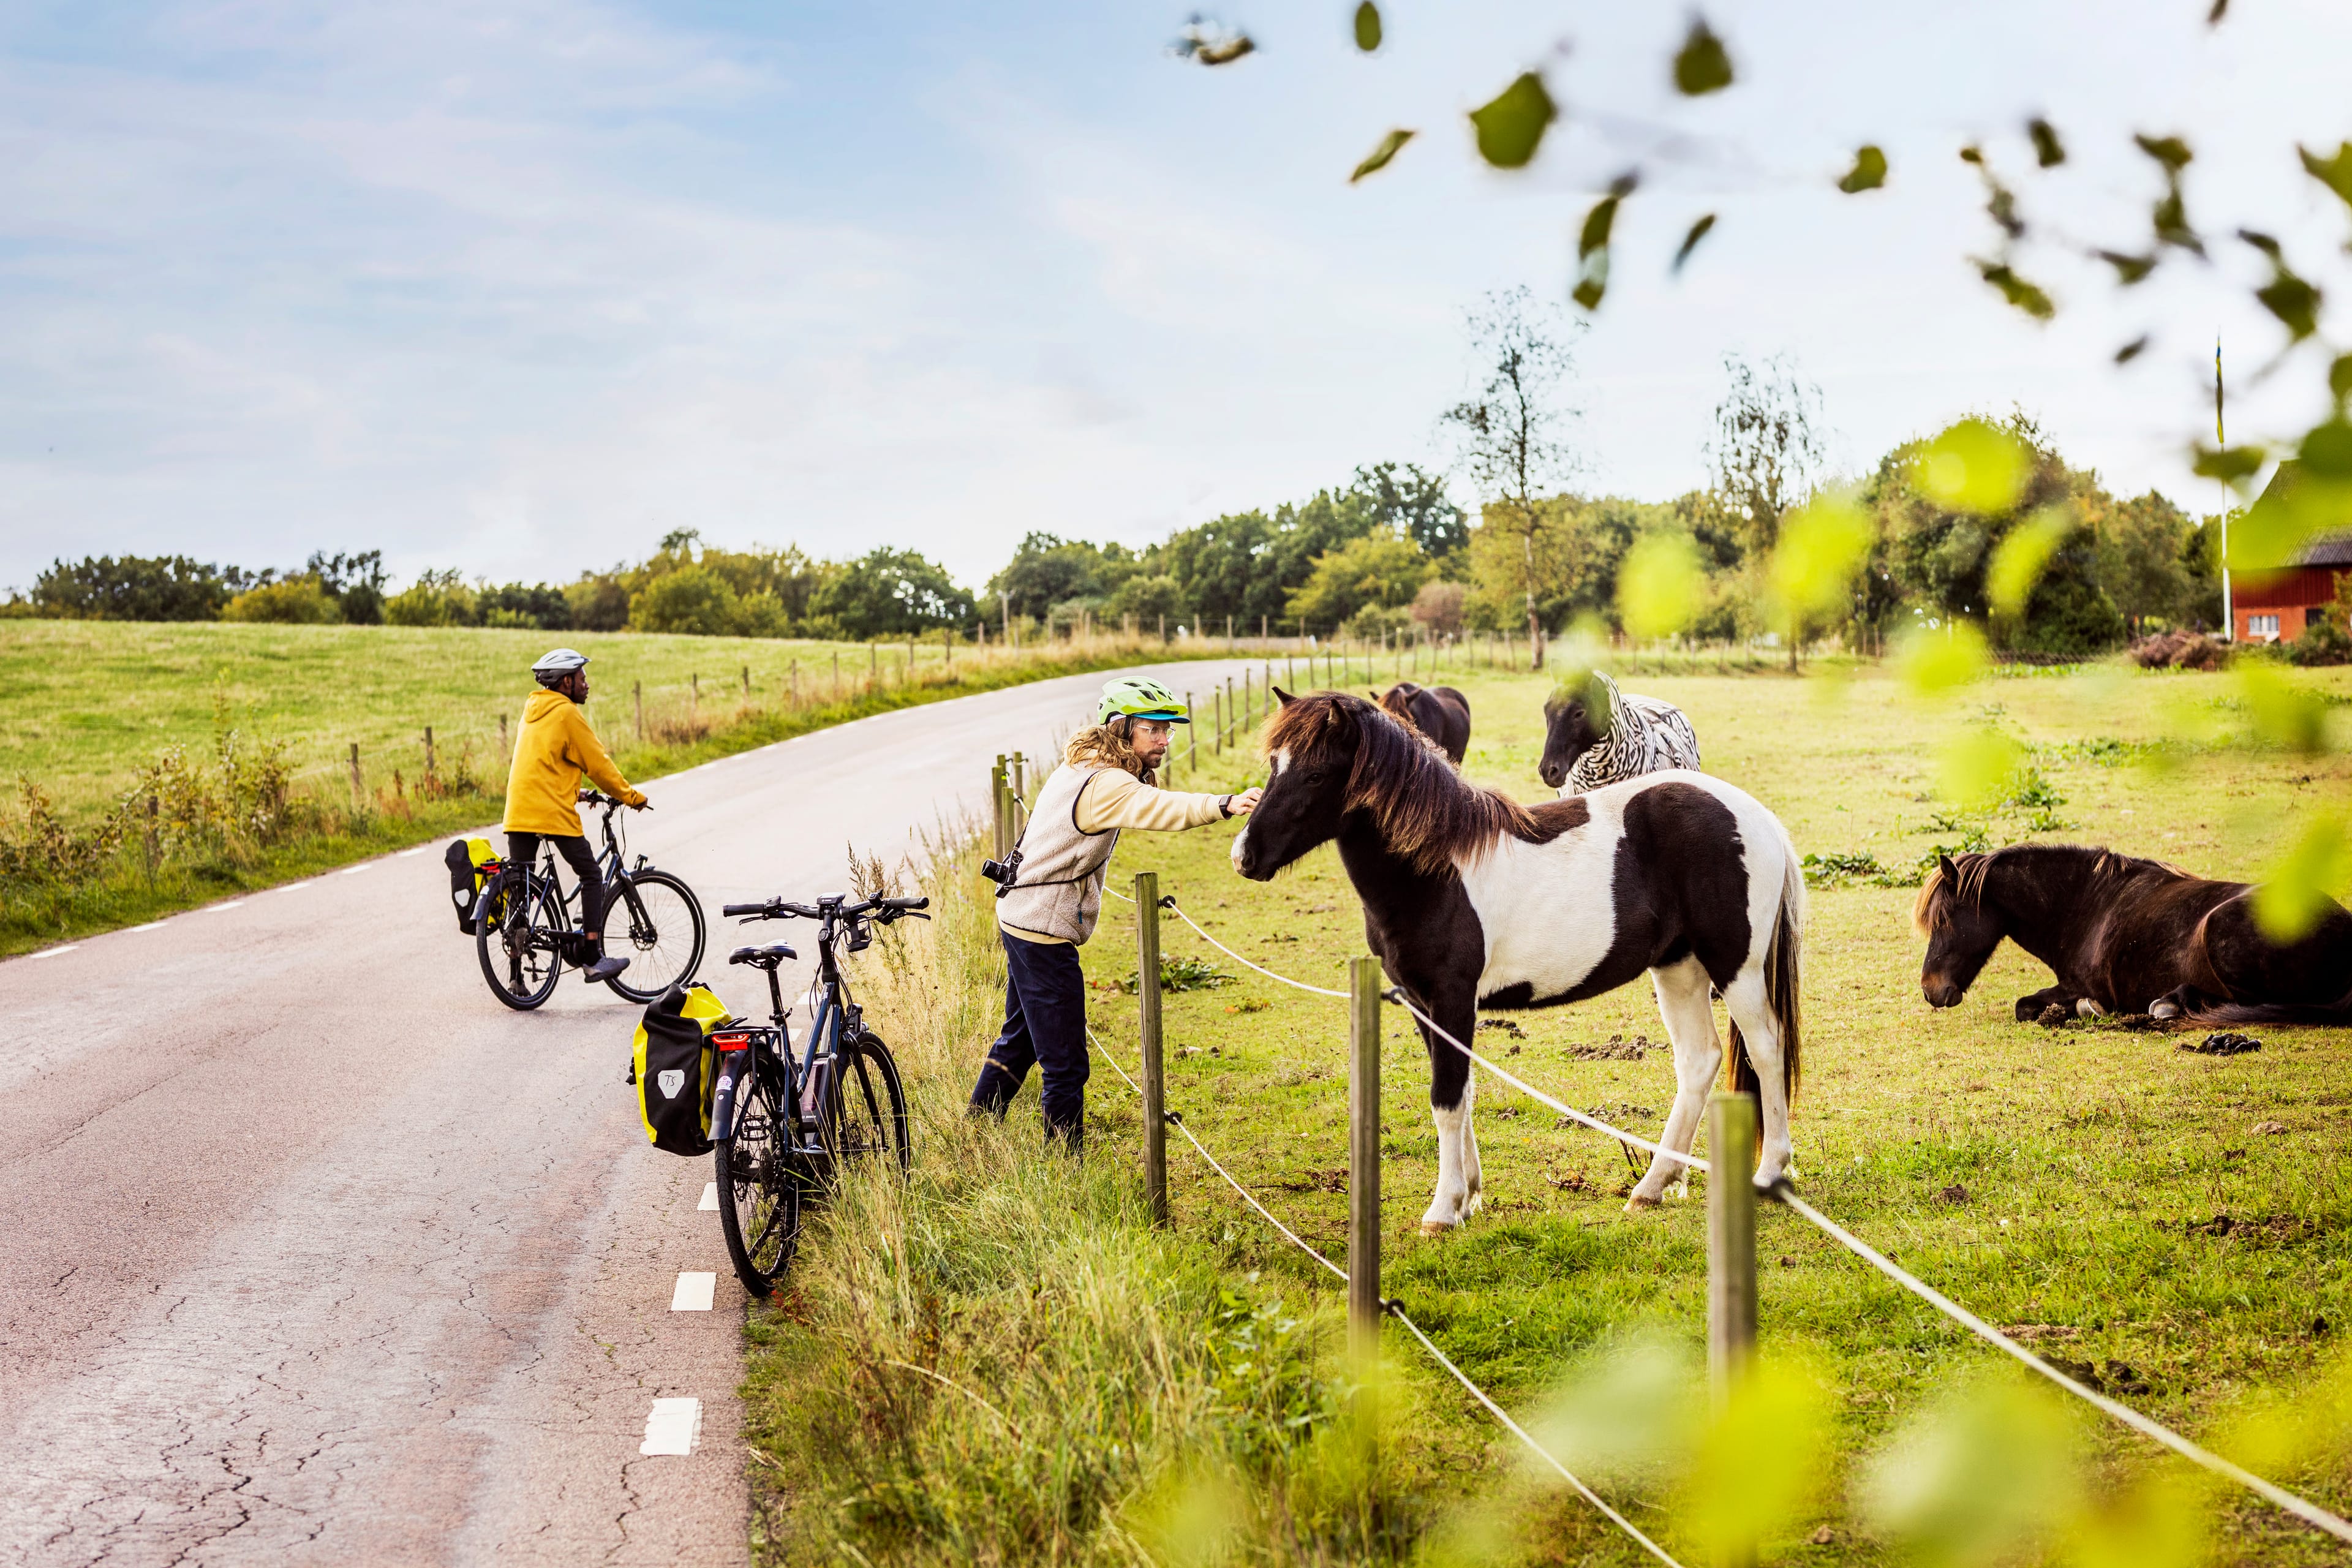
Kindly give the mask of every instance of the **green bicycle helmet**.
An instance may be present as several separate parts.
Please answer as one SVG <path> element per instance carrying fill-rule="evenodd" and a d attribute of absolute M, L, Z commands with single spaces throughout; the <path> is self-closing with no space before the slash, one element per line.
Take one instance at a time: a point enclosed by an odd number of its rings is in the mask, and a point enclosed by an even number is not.
<path fill-rule="evenodd" d="M 1098 701 L 1096 721 L 1098 725 L 1118 717 L 1141 718 L 1174 723 L 1190 723 L 1187 708 L 1163 685 L 1149 679 L 1119 678 L 1106 683 Z"/>

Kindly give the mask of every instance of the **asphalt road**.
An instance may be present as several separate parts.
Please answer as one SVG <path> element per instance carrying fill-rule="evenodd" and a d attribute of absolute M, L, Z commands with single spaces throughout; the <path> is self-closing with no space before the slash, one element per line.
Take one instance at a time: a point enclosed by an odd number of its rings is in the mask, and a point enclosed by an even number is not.
<path fill-rule="evenodd" d="M 450 913 L 438 845 L 0 965 L 0 1563 L 743 1563 L 748 1517 L 738 1400 L 744 1309 L 713 1214 L 697 1208 L 711 1167 L 649 1149 L 621 1078 L 636 1009 L 569 974 L 543 1010 L 516 1015 L 492 999 Z M 656 809 L 631 819 L 632 847 L 694 886 L 711 920 L 709 974 L 736 940 L 719 905 L 775 893 L 802 898 L 845 886 L 845 845 L 888 853 L 984 800 L 992 755 L 1016 748 L 1039 757 L 1087 714 L 1102 676 L 1083 676 L 882 715 L 647 784 Z M 698 1399 L 700 1425 L 689 1455 L 640 1455 L 655 1399 Z M 682 1271 L 717 1273 L 713 1310 L 670 1310 Z M 1239 664 L 1168 666 L 1169 684 L 1202 690 Z"/>

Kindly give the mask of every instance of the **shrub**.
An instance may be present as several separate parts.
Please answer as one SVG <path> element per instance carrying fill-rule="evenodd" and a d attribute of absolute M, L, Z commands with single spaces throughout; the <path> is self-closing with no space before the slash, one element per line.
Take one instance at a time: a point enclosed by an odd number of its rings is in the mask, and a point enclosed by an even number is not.
<path fill-rule="evenodd" d="M 385 601 L 383 613 L 385 625 L 434 627 L 477 625 L 479 619 L 476 595 L 461 583 L 456 569 L 425 572 L 414 585 Z"/>
<path fill-rule="evenodd" d="M 1412 620 L 1434 635 L 1447 637 L 1458 636 L 1462 630 L 1468 587 L 1459 583 L 1441 580 L 1423 584 L 1416 594 L 1411 607 Z"/>
<path fill-rule="evenodd" d="M 2301 637 L 2286 649 L 2288 658 L 2295 665 L 2306 667 L 2338 666 L 2352 662 L 2352 636 L 2348 636 L 2340 615 L 2325 610 L 2315 610 Z"/>
<path fill-rule="evenodd" d="M 342 605 L 324 590 L 318 576 L 305 575 L 256 586 L 234 596 L 222 610 L 222 618 L 233 622 L 315 625 L 339 624 L 344 619 Z"/>
<path fill-rule="evenodd" d="M 1157 636 L 1162 618 L 1171 627 L 1185 621 L 1191 613 L 1181 585 L 1173 575 L 1160 574 L 1130 576 L 1113 592 L 1103 606 L 1102 618 L 1108 626 L 1123 626 L 1130 615 L 1139 633 Z"/>
<path fill-rule="evenodd" d="M 735 594 L 718 574 L 700 565 L 686 565 L 655 577 L 630 600 L 630 625 L 636 630 L 705 636 L 727 635 L 739 608 Z"/>

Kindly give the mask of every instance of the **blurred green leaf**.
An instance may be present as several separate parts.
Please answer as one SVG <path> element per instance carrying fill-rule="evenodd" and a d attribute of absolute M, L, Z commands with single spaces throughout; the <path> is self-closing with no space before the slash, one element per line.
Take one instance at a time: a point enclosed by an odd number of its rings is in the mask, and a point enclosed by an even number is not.
<path fill-rule="evenodd" d="M 2333 811 L 2313 813 L 2284 853 L 2269 866 L 2252 900 L 2256 924 L 2270 940 L 2284 945 L 2308 935 L 2336 905 L 2336 898 L 2352 880 L 2352 842 L 2347 842 L 2343 818 Z"/>
<path fill-rule="evenodd" d="M 1195 14 L 1171 47 L 1173 54 L 1213 68 L 1231 63 L 1255 51 L 1255 44 L 1245 32 L 1225 29 L 1213 19 Z"/>
<path fill-rule="evenodd" d="M 1717 1561 L 1752 1560 L 1756 1546 L 1795 1521 L 1808 1507 L 1822 1479 L 1830 1402 L 1819 1381 L 1799 1369 L 1769 1358 L 1759 1362 L 1734 1384 L 1722 1406 L 1702 1430 L 1675 1512 L 1679 1523 Z"/>
<path fill-rule="evenodd" d="M 1727 88 L 1734 81 L 1733 67 L 1723 43 L 1701 17 L 1694 16 L 1686 38 L 1675 58 L 1673 68 L 1674 81 L 1678 91 L 1685 96 L 1698 97 Z"/>
<path fill-rule="evenodd" d="M 2256 474 L 2267 459 L 2263 447 L 2252 445 L 2214 448 L 2200 445 L 2195 448 L 2193 469 L 2200 476 L 2218 479 L 2233 485 Z"/>
<path fill-rule="evenodd" d="M 1164 1475 L 1146 1494 L 1125 1506 L 1125 1529 L 1158 1560 L 1181 1568 L 1202 1568 L 1222 1560 L 1227 1544 L 1243 1521 L 1245 1500 L 1233 1477 L 1218 1467 L 1203 1464 Z"/>
<path fill-rule="evenodd" d="M 1412 129 L 1392 129 L 1368 156 L 1359 163 L 1349 176 L 1349 183 L 1354 184 L 1387 166 L 1401 149 L 1418 133 Z"/>
<path fill-rule="evenodd" d="M 1888 174 L 1888 162 L 1882 149 L 1874 144 L 1864 144 L 1857 150 L 1853 168 L 1838 183 L 1838 188 L 1846 195 L 1857 194 L 1883 186 Z"/>
<path fill-rule="evenodd" d="M 2095 252 L 2096 257 L 2115 268 L 2119 285 L 2128 287 L 2143 281 L 2158 266 L 2158 258 L 2155 255 L 2138 256 L 2102 249 Z"/>
<path fill-rule="evenodd" d="M 1684 1454 L 1702 1415 L 1698 1393 L 1704 1385 L 1704 1371 L 1678 1349 L 1663 1343 L 1639 1342 L 1603 1351 L 1585 1360 L 1546 1401 L 1529 1427 L 1540 1445 L 1567 1468 L 1589 1480 L 1627 1482 Z"/>
<path fill-rule="evenodd" d="M 2330 189 L 2348 205 L 2352 205 L 2352 140 L 2341 142 L 2335 154 L 2323 158 L 2298 145 L 2297 152 L 2307 173 Z"/>
<path fill-rule="evenodd" d="M 1557 117 L 1558 110 L 1540 76 L 1534 72 L 1523 73 L 1492 100 L 1470 113 L 1480 155 L 1494 167 L 1517 169 L 1525 166 L 1534 156 L 1547 130 Z"/>
<path fill-rule="evenodd" d="M 1618 606 L 1627 632 L 1639 639 L 1668 637 L 1685 628 L 1700 610 L 1705 585 L 1705 573 L 1697 546 L 1690 535 L 1677 531 L 1659 530 L 1639 537 L 1624 557 L 1618 581 Z"/>
<path fill-rule="evenodd" d="M 1957 731 L 1939 750 L 1935 784 L 1938 795 L 1967 810 L 1982 810 L 2000 802 L 2026 756 L 2021 747 L 2005 733 L 1989 727 L 1969 726 Z"/>
<path fill-rule="evenodd" d="M 2143 134 L 2135 134 L 2134 141 L 2140 149 L 2162 166 L 2168 176 L 2177 175 L 2193 160 L 2193 153 L 2186 142 L 2178 136 L 2152 137 Z"/>
<path fill-rule="evenodd" d="M 1957 422 L 1937 437 L 1914 458 L 1913 481 L 1927 497 L 1946 508 L 1982 515 L 2006 512 L 2017 503 L 2031 474 L 2032 454 L 2021 439 L 1981 418 L 1970 417 Z"/>
<path fill-rule="evenodd" d="M 2157 237 L 2160 243 L 2184 248 L 2202 257 L 2205 253 L 2201 238 L 2189 225 L 2186 216 L 2184 197 L 2178 185 L 2174 184 L 2152 209 L 2151 223 Z"/>
<path fill-rule="evenodd" d="M 1852 494 L 1844 491 L 1820 491 L 1785 521 L 1767 570 L 1767 586 L 1772 618 L 1795 634 L 1798 623 L 1835 609 L 1844 602 L 1852 584 L 1865 563 L 1876 532 L 1871 517 Z"/>
<path fill-rule="evenodd" d="M 1699 244 L 1717 223 L 1717 214 L 1709 213 L 1701 216 L 1691 226 L 1673 259 L 1672 271 L 1678 273 Z"/>
<path fill-rule="evenodd" d="M 2234 685 L 2248 712 L 2253 732 L 2261 740 L 2305 755 L 2316 754 L 2325 749 L 2326 703 L 2316 695 L 2265 660 L 2242 659 L 2233 666 Z"/>
<path fill-rule="evenodd" d="M 2275 474 L 2249 508 L 2231 521 L 2225 563 L 2235 572 L 2255 574 L 2278 571 L 2291 566 L 2305 545 L 2316 536 L 2352 526 L 2352 482 L 2338 472 L 2313 471 L 2301 458 L 2282 461 Z M 2304 445 L 2331 468 L 2339 459 L 2342 422 L 2331 420 L 2306 436 Z"/>
<path fill-rule="evenodd" d="M 2231 0 L 2212 0 L 2207 19 L 2209 26 L 2218 26 L 2226 16 Z"/>
<path fill-rule="evenodd" d="M 1987 572 L 1987 592 L 1995 615 L 2009 620 L 2021 616 L 2028 599 L 2052 556 L 2078 525 L 2071 507 L 2053 505 L 2041 508 L 2011 529 L 1996 548 Z"/>
<path fill-rule="evenodd" d="M 2339 417 L 2345 414 L 2347 403 L 2352 402 L 2352 353 L 2346 353 L 2336 358 L 2331 364 L 2328 374 L 2328 384 L 2331 395 L 2336 405 Z"/>
<path fill-rule="evenodd" d="M 1921 695 L 1935 696 L 1975 680 L 1990 664 L 1988 646 L 1982 632 L 1971 623 L 1959 621 L 1939 627 L 1916 626 L 1896 639 L 1895 657 L 1898 672 L 1908 689 Z"/>
<path fill-rule="evenodd" d="M 1979 1568 L 2028 1556 L 2072 1516 L 2081 1491 L 2075 1447 L 2063 1411 L 2042 1391 L 2001 1379 L 1965 1392 L 1909 1424 L 1866 1468 L 1858 1500 L 1867 1521 L 1932 1568 Z"/>
<path fill-rule="evenodd" d="M 2210 1484 L 2205 1477 L 2182 1466 L 2161 1465 L 2119 1493 L 2098 1500 L 2081 1514 L 2063 1548 L 2062 1558 L 2074 1568 L 2198 1568 L 2210 1557 Z"/>
<path fill-rule="evenodd" d="M 2352 479 L 2352 424 L 2340 417 L 2321 423 L 2307 432 L 2299 447 L 2298 458 L 2303 472 L 2312 477 L 2335 481 Z"/>
<path fill-rule="evenodd" d="M 2140 355 L 2149 344 L 2150 339 L 2147 333 L 2118 348 L 2114 356 L 2114 363 L 2119 365 L 2129 363 Z"/>
<path fill-rule="evenodd" d="M 2063 163 L 2066 157 L 2063 143 L 2053 126 L 2045 119 L 2037 117 L 2029 121 L 2027 129 L 2035 151 L 2038 166 L 2045 169 Z"/>
<path fill-rule="evenodd" d="M 2323 295 L 2318 289 L 2294 272 L 2284 260 L 2282 247 L 2273 237 L 2253 230 L 2240 230 L 2240 237 L 2267 256 L 2273 268 L 2271 282 L 2254 291 L 2257 299 L 2290 331 L 2291 341 L 2300 342 L 2315 333 Z"/>
<path fill-rule="evenodd" d="M 1355 42 L 1360 51 L 1369 53 L 1376 51 L 1381 46 L 1382 39 L 1382 26 L 1381 15 L 1373 0 L 1362 0 L 1355 11 L 1353 18 L 1353 31 Z"/>
<path fill-rule="evenodd" d="M 1996 288 L 2009 303 L 2037 320 L 2049 320 L 2054 313 L 2054 305 L 2050 296 L 2038 286 L 2020 276 L 2006 263 L 1976 259 L 1975 263 L 1985 281 Z"/>
<path fill-rule="evenodd" d="M 1578 247 L 1578 279 L 1570 295 L 1583 310 L 1596 310 L 1605 293 L 1610 266 L 1609 243 L 1617 209 L 1622 198 L 1634 187 L 1634 177 L 1627 174 L 1614 183 L 1611 191 L 1589 210 L 1580 226 Z"/>

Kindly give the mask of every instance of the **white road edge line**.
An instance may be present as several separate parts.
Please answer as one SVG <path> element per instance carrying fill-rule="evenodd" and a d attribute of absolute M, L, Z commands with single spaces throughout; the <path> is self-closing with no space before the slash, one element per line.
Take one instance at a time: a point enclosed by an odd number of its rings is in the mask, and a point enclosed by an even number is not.
<path fill-rule="evenodd" d="M 409 858 L 425 853 L 433 847 L 428 844 L 416 847 L 398 852 L 397 858 Z"/>
<path fill-rule="evenodd" d="M 677 1277 L 670 1307 L 671 1311 L 708 1311 L 713 1310 L 716 1272 L 681 1271 Z"/>
<path fill-rule="evenodd" d="M 159 920 L 126 929 L 130 932 L 135 932 L 151 931 L 159 929 L 168 922 L 163 920 Z"/>
<path fill-rule="evenodd" d="M 376 862 L 366 862 L 346 868 L 341 873 L 346 876 L 360 874 L 373 869 Z"/>
<path fill-rule="evenodd" d="M 716 1212 L 719 1208 L 718 1186 L 715 1181 L 706 1183 L 698 1205 L 698 1212 Z"/>
<path fill-rule="evenodd" d="M 68 943 L 37 952 L 27 956 L 36 960 L 54 957 L 78 950 L 81 943 Z"/>
<path fill-rule="evenodd" d="M 690 1455 L 698 1434 L 700 1420 L 700 1404 L 698 1398 L 657 1398 L 652 1403 L 639 1452 L 642 1456 Z"/>
<path fill-rule="evenodd" d="M 202 907 L 194 912 L 217 912 L 243 907 L 247 900 L 237 899 Z"/>

